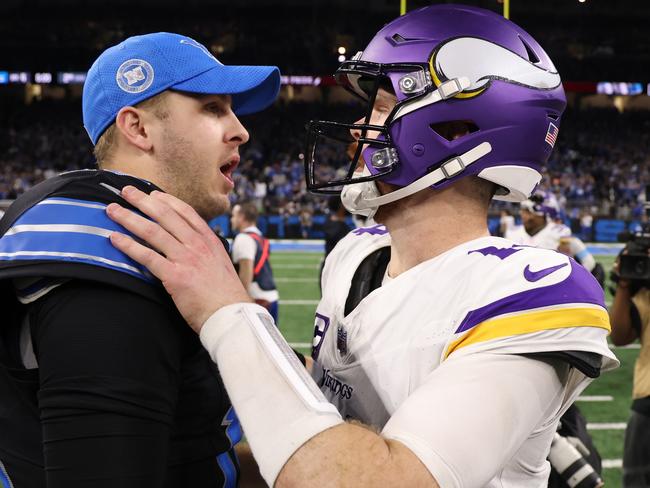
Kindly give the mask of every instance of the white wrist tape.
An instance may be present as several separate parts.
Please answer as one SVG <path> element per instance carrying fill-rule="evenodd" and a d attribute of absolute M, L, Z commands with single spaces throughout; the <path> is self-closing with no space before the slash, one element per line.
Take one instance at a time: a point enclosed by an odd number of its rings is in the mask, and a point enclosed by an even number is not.
<path fill-rule="evenodd" d="M 285 463 L 300 446 L 317 434 L 343 422 L 336 408 L 328 402 L 281 335 L 269 313 L 261 306 L 247 303 L 229 305 L 214 313 L 203 325 L 200 335 L 202 343 L 216 363 L 235 410 L 241 422 L 252 451 L 266 482 L 272 486 Z"/>

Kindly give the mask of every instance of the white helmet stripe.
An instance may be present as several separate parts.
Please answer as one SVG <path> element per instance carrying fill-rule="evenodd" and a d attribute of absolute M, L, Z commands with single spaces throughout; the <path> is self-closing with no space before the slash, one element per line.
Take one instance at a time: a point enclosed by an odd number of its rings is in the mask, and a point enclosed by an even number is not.
<path fill-rule="evenodd" d="M 435 55 L 435 69 L 437 74 L 441 74 L 449 79 L 464 76 L 468 77 L 471 83 L 470 90 L 478 89 L 485 85 L 491 79 L 500 79 L 513 82 L 537 89 L 550 89 L 559 86 L 561 82 L 560 76 L 552 65 L 552 71 L 548 71 L 536 65 L 503 47 L 480 38 L 461 37 L 452 40 L 444 44 Z"/>

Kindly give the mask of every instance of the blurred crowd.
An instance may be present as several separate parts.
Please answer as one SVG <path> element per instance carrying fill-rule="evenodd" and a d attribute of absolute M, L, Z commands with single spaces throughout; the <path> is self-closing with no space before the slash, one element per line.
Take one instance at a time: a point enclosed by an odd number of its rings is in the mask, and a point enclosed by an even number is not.
<path fill-rule="evenodd" d="M 567 111 L 563 119 L 558 142 L 547 166 L 542 183 L 542 188 L 553 192 L 569 218 L 575 219 L 587 214 L 598 217 L 607 217 L 625 220 L 638 220 L 643 213 L 642 200 L 644 185 L 650 184 L 650 121 L 646 112 L 632 111 L 621 114 L 614 110 L 601 109 L 582 111 Z"/>
<path fill-rule="evenodd" d="M 568 110 L 563 120 L 556 148 L 545 169 L 542 187 L 556 194 L 569 219 L 579 219 L 585 215 L 629 220 L 638 219 L 642 210 L 640 198 L 644 184 L 650 183 L 650 120 L 645 113 L 592 110 L 583 111 Z M 327 199 L 307 193 L 304 177 L 305 125 L 309 119 L 339 117 L 346 121 L 355 121 L 355 106 L 296 103 L 286 104 L 279 103 L 263 114 L 242 118 L 251 135 L 251 140 L 242 150 L 241 164 L 235 172 L 236 189 L 232 196 L 233 201 L 253 200 L 262 213 L 288 216 L 297 215 L 307 226 L 312 215 L 326 213 Z M 80 122 L 80 106 L 71 102 L 42 102 L 27 106 L 4 107 L 0 114 L 0 199 L 13 199 L 35 184 L 62 171 L 94 167 L 91 144 Z M 496 205 L 495 212 L 504 207 Z"/>
<path fill-rule="evenodd" d="M 0 38 L 0 50 L 3 54 L 1 69 L 32 71 L 86 71 L 89 62 L 107 47 L 129 36 L 146 32 L 165 31 L 178 32 L 191 36 L 204 43 L 225 63 L 252 64 L 278 64 L 284 74 L 322 75 L 331 73 L 338 66 L 336 47 L 345 45 L 350 55 L 362 49 L 378 27 L 397 15 L 392 2 L 345 2 L 315 1 L 297 6 L 287 3 L 259 2 L 254 5 L 231 3 L 225 8 L 196 0 L 185 3 L 181 9 L 167 1 L 137 3 L 120 0 L 104 3 L 69 0 L 65 3 L 39 1 L 37 6 L 27 2 L 16 0 L 0 7 L 0 16 L 5 20 Z M 646 26 L 650 9 L 637 2 L 631 9 L 610 7 L 591 2 L 587 5 L 564 2 L 562 8 L 538 6 L 535 2 L 514 2 L 511 15 L 543 45 L 565 80 L 641 81 L 648 76 L 645 67 L 650 59 L 650 49 L 646 40 Z M 485 7 L 500 10 L 497 2 L 475 2 Z M 414 0 L 408 4 L 411 9 L 424 5 L 426 1 Z"/>

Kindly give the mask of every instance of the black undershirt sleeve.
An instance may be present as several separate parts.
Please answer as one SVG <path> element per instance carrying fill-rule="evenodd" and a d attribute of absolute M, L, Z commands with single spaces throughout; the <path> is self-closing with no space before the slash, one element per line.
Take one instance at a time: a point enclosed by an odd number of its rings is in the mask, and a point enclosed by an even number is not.
<path fill-rule="evenodd" d="M 169 318 L 176 311 L 121 289 L 95 283 L 75 281 L 57 288 L 31 306 L 30 317 L 33 344 L 39 365 L 40 387 L 38 396 L 43 434 L 43 445 L 48 488 L 159 488 L 165 481 L 170 434 L 179 389 L 181 356 L 178 333 L 179 324 Z"/>

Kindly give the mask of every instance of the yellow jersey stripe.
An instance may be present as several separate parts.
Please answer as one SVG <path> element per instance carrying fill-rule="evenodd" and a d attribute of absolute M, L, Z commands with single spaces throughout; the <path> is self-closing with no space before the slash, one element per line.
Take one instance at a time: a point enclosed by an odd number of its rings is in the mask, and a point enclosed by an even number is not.
<path fill-rule="evenodd" d="M 489 319 L 475 326 L 462 336 L 454 341 L 449 345 L 445 354 L 445 359 L 453 352 L 463 347 L 478 343 L 500 338 L 554 329 L 578 327 L 598 327 L 611 331 L 608 314 L 603 308 L 566 308 L 524 313 L 500 318 Z"/>

